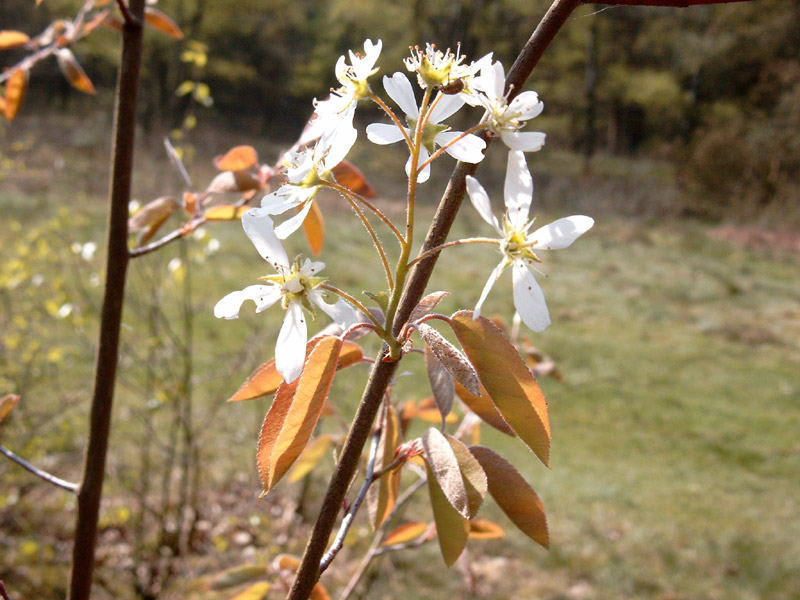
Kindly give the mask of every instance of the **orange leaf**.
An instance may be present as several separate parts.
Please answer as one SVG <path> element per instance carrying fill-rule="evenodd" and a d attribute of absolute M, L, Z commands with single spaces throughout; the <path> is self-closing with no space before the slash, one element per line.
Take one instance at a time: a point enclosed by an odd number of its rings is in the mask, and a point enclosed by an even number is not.
<path fill-rule="evenodd" d="M 28 75 L 27 71 L 22 69 L 16 69 L 11 74 L 6 83 L 4 103 L 4 112 L 5 116 L 9 121 L 13 120 L 18 112 L 24 98 L 25 92 L 27 87 Z"/>
<path fill-rule="evenodd" d="M 98 11 L 91 20 L 83 25 L 81 29 L 81 34 L 85 36 L 90 33 L 100 25 L 104 23 L 110 11 L 106 9 L 107 10 Z M 100 6 L 98 2 L 95 6 Z"/>
<path fill-rule="evenodd" d="M 250 376 L 234 395 L 229 398 L 226 402 L 233 402 L 251 399 L 274 393 L 284 380 L 277 370 L 274 357 L 258 367 Z M 363 356 L 363 352 L 360 346 L 353 342 L 345 341 L 340 352 L 337 369 L 345 368 L 357 363 Z M 307 357 L 320 338 L 315 337 L 307 342 L 306 353 Z"/>
<path fill-rule="evenodd" d="M 536 381 L 520 356 L 498 327 L 483 317 L 474 320 L 472 311 L 460 311 L 452 316 L 450 323 L 468 358 L 479 374 L 481 382 L 504 419 L 525 444 L 529 446 L 545 465 L 549 465 L 550 431 L 546 401 Z"/>
<path fill-rule="evenodd" d="M 180 29 L 171 18 L 157 9 L 149 6 L 145 8 L 145 20 L 147 24 L 164 33 L 176 39 L 181 39 L 185 36 Z"/>
<path fill-rule="evenodd" d="M 488 491 L 500 507 L 517 527 L 525 534 L 545 548 L 549 546 L 549 536 L 544 508 L 538 496 L 516 469 L 502 457 L 490 449 L 482 446 L 473 446 L 468 449 L 481 465 L 487 477 L 488 483 Z"/>
<path fill-rule="evenodd" d="M 368 507 L 373 527 L 376 529 L 382 525 L 393 509 L 399 492 L 400 476 L 400 469 L 396 468 L 386 473 L 379 480 L 377 486 L 371 486 L 368 491 Z M 383 413 L 378 459 L 374 468 L 378 470 L 388 465 L 394 460 L 395 451 L 399 442 L 399 423 L 397 414 L 393 407 L 387 405 Z"/>
<path fill-rule="evenodd" d="M 421 299 L 419 303 L 413 309 L 408 319 L 408 323 L 412 323 L 430 313 L 440 301 L 450 294 L 450 292 L 444 291 L 439 291 L 429 294 Z"/>
<path fill-rule="evenodd" d="M 370 198 L 375 196 L 375 192 L 359 169 L 347 160 L 343 160 L 337 165 L 331 171 L 337 182 L 358 194 L 364 197 Z"/>
<path fill-rule="evenodd" d="M 491 521 L 483 519 L 472 519 L 469 523 L 469 537 L 476 539 L 499 539 L 505 537 L 505 532 L 500 526 Z"/>
<path fill-rule="evenodd" d="M 203 214 L 206 220 L 211 221 L 219 221 L 236 220 L 241 219 L 243 214 L 253 207 L 247 206 L 221 205 L 217 205 L 207 209 Z"/>
<path fill-rule="evenodd" d="M 256 151 L 253 147 L 246 145 L 241 145 L 230 149 L 225 155 L 221 156 L 215 157 L 213 161 L 216 168 L 221 171 L 239 171 L 248 169 L 257 164 L 258 160 Z"/>
<path fill-rule="evenodd" d="M 310 210 L 303 222 L 303 228 L 310 247 L 313 254 L 318 256 L 321 252 L 324 239 L 324 221 L 323 216 L 316 202 L 312 201 Z"/>
<path fill-rule="evenodd" d="M 223 171 L 214 178 L 209 185 L 206 191 L 209 193 L 227 193 L 244 192 L 259 189 L 263 187 L 263 183 L 257 178 L 245 171 Z"/>
<path fill-rule="evenodd" d="M 413 414 L 409 411 L 405 414 L 411 418 L 417 417 L 424 421 L 440 425 L 442 421 L 442 416 L 434 398 L 431 396 L 422 400 L 416 408 Z M 455 413 L 450 412 L 445 419 L 445 424 L 452 424 L 457 422 L 458 418 Z"/>
<path fill-rule="evenodd" d="M 28 35 L 22 32 L 13 30 L 0 30 L 0 51 L 18 47 L 26 44 L 30 39 Z"/>
<path fill-rule="evenodd" d="M 290 472 L 288 478 L 289 483 L 294 483 L 300 480 L 308 474 L 324 456 L 329 448 L 333 440 L 332 435 L 321 435 L 308 445 L 302 453 Z"/>
<path fill-rule="evenodd" d="M 165 196 L 154 200 L 145 205 L 142 209 L 129 219 L 128 228 L 130 232 L 139 232 L 139 236 L 137 242 L 140 247 L 153 237 L 158 230 L 166 221 L 179 207 L 178 203 L 173 197 Z"/>
<path fill-rule="evenodd" d="M 483 421 L 502 432 L 512 436 L 516 436 L 514 432 L 506 422 L 494 404 L 483 386 L 480 386 L 481 392 L 480 396 L 476 396 L 472 394 L 457 381 L 455 383 L 455 392 L 468 408 L 478 415 Z"/>
<path fill-rule="evenodd" d="M 184 210 L 190 215 L 194 215 L 197 205 L 197 197 L 194 193 L 186 191 L 188 192 L 184 192 L 183 198 L 183 202 Z"/>
<path fill-rule="evenodd" d="M 257 455 L 259 472 L 264 488 L 262 495 L 272 489 L 299 456 L 307 444 L 314 429 L 333 380 L 342 343 L 339 338 L 330 336 L 321 338 L 306 359 L 302 373 L 294 382 L 281 384 L 263 424 L 259 441 Z"/>
<path fill-rule="evenodd" d="M 0 424 L 4 420 L 20 400 L 20 396 L 13 394 L 5 394 L 0 401 Z"/>
<path fill-rule="evenodd" d="M 69 48 L 60 48 L 56 53 L 57 60 L 60 70 L 69 83 L 78 90 L 91 95 L 95 95 L 96 91 L 91 81 L 75 58 L 73 54 Z"/>
<path fill-rule="evenodd" d="M 421 535 L 428 529 L 429 525 L 425 522 L 415 521 L 401 525 L 388 534 L 381 544 L 383 546 L 389 546 L 406 543 L 417 538 Z"/>
<path fill-rule="evenodd" d="M 301 563 L 299 559 L 290 555 L 284 554 L 278 556 L 275 562 L 279 569 L 294 572 L 298 570 Z M 327 591 L 322 584 L 318 582 L 313 588 L 309 597 L 309 600 L 330 600 L 330 597 Z"/>
<path fill-rule="evenodd" d="M 468 522 L 450 503 L 438 483 L 435 475 L 430 466 L 426 461 L 427 479 L 430 499 L 441 553 L 447 565 L 451 566 L 461 554 L 466 544 L 468 536 Z"/>

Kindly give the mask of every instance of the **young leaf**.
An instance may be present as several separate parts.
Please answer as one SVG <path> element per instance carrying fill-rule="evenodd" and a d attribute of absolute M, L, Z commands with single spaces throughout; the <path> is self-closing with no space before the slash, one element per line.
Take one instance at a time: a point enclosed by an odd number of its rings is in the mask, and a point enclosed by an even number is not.
<path fill-rule="evenodd" d="M 228 569 L 216 575 L 207 585 L 207 590 L 219 590 L 228 589 L 267 576 L 268 572 L 264 566 L 252 565 L 243 565 Z"/>
<path fill-rule="evenodd" d="M 452 566 L 461 554 L 466 544 L 468 536 L 468 521 L 458 511 L 454 509 L 437 482 L 436 476 L 430 465 L 426 461 L 427 479 L 430 499 L 441 553 L 447 566 Z"/>
<path fill-rule="evenodd" d="M 375 196 L 375 192 L 368 182 L 365 176 L 353 164 L 346 160 L 343 160 L 332 169 L 332 173 L 337 182 L 363 197 L 370 198 Z"/>
<path fill-rule="evenodd" d="M 454 437 L 446 434 L 444 435 L 451 448 L 456 458 L 467 496 L 467 514 L 468 518 L 474 517 L 477 513 L 487 492 L 487 478 L 479 463 L 464 444 Z"/>
<path fill-rule="evenodd" d="M 417 320 L 430 313 L 440 301 L 450 294 L 448 291 L 438 291 L 430 294 L 421 299 L 419 303 L 415 306 L 410 315 L 408 321 L 409 323 L 413 323 Z"/>
<path fill-rule="evenodd" d="M 218 205 L 217 205 L 207 209 L 203 214 L 206 220 L 211 221 L 219 221 L 236 220 L 241 219 L 243 214 L 252 208 L 251 206 Z"/>
<path fill-rule="evenodd" d="M 401 525 L 388 534 L 381 544 L 383 546 L 390 546 L 398 544 L 403 544 L 417 538 L 427 531 L 429 526 L 426 522 L 415 521 L 413 522 L 405 523 Z"/>
<path fill-rule="evenodd" d="M 433 352 L 445 368 L 453 375 L 454 379 L 458 381 L 468 390 L 477 395 L 480 391 L 480 384 L 477 372 L 470 362 L 459 350 L 448 341 L 436 330 L 425 324 L 419 324 L 418 330 L 426 344 Z"/>
<path fill-rule="evenodd" d="M 230 149 L 225 155 L 216 157 L 212 160 L 216 168 L 221 171 L 239 171 L 248 169 L 256 165 L 258 161 L 257 152 L 252 146 L 245 145 L 241 145 Z"/>
<path fill-rule="evenodd" d="M 63 75 L 72 86 L 80 91 L 91 95 L 95 95 L 96 91 L 91 81 L 77 61 L 69 48 L 61 48 L 56 51 L 56 56 L 59 67 Z"/>
<path fill-rule="evenodd" d="M 267 595 L 271 587 L 270 583 L 262 581 L 253 584 L 230 598 L 229 600 L 263 600 Z"/>
<path fill-rule="evenodd" d="M 133 233 L 139 232 L 137 243 L 141 246 L 151 239 L 168 218 L 177 211 L 180 205 L 173 197 L 165 196 L 154 200 L 145 205 L 142 209 L 129 219 L 128 226 L 129 231 Z"/>
<path fill-rule="evenodd" d="M 294 556 L 286 554 L 283 554 L 278 556 L 274 562 L 279 569 L 292 572 L 296 572 L 299 568 L 300 564 L 300 560 Z M 330 600 L 330 597 L 323 585 L 318 582 L 313 588 L 309 597 L 309 600 Z"/>
<path fill-rule="evenodd" d="M 483 421 L 502 432 L 515 437 L 515 433 L 504 419 L 491 399 L 483 386 L 481 384 L 481 394 L 478 396 L 472 394 L 459 383 L 455 381 L 455 392 L 468 408 L 480 417 Z"/>
<path fill-rule="evenodd" d="M 333 439 L 331 435 L 321 435 L 308 445 L 302 453 L 290 472 L 287 479 L 290 483 L 294 483 L 300 480 L 304 477 L 312 470 L 325 454 L 331 445 Z"/>
<path fill-rule="evenodd" d="M 22 104 L 27 86 L 28 76 L 28 72 L 23 69 L 16 69 L 10 76 L 6 82 L 4 102 L 4 115 L 8 121 L 12 121 L 17 114 Z"/>
<path fill-rule="evenodd" d="M 207 188 L 206 193 L 233 193 L 259 189 L 263 186 L 260 180 L 246 171 L 223 171 L 216 176 L 211 182 Z"/>
<path fill-rule="evenodd" d="M 259 441 L 257 454 L 259 473 L 266 493 L 276 484 L 291 466 L 306 446 L 315 427 L 332 382 L 335 373 L 342 341 L 335 337 L 325 337 L 320 339 L 307 358 L 301 375 L 291 384 L 281 384 L 263 424 Z"/>
<path fill-rule="evenodd" d="M 383 475 L 375 484 L 368 489 L 368 508 L 373 526 L 376 529 L 382 525 L 393 509 L 399 492 L 400 474 L 400 469 L 394 469 Z M 379 454 L 375 467 L 376 471 L 388 465 L 394 460 L 395 451 L 400 441 L 399 422 L 396 412 L 392 406 L 388 406 L 383 413 L 382 428 L 379 443 Z"/>
<path fill-rule="evenodd" d="M 13 394 L 7 394 L 0 399 L 0 423 L 4 422 L 3 421 L 20 400 L 20 396 Z"/>
<path fill-rule="evenodd" d="M 546 466 L 549 462 L 550 432 L 546 401 L 538 385 L 516 350 L 505 337 L 500 329 L 490 321 L 482 317 L 474 319 L 471 311 L 459 311 L 451 317 L 451 325 L 470 361 L 479 374 L 481 382 L 507 423 L 515 432 L 533 451 Z"/>
<path fill-rule="evenodd" d="M 233 402 L 252 399 L 274 393 L 284 380 L 276 368 L 275 358 L 271 358 L 256 369 L 234 395 L 229 398 L 226 402 Z M 342 346 L 337 369 L 343 369 L 359 362 L 363 356 L 363 352 L 360 346 L 350 341 L 345 341 Z M 307 343 L 306 352 L 307 356 L 321 338 L 317 336 Z"/>
<path fill-rule="evenodd" d="M 183 39 L 184 35 L 180 29 L 171 18 L 162 12 L 150 6 L 146 6 L 144 16 L 147 24 L 175 39 Z"/>
<path fill-rule="evenodd" d="M 473 446 L 468 449 L 481 465 L 487 477 L 488 483 L 488 491 L 500 507 L 517 527 L 525 534 L 545 548 L 549 547 L 549 538 L 546 518 L 543 506 L 538 496 L 515 468 L 502 457 L 490 449 L 482 446 Z"/>
<path fill-rule="evenodd" d="M 467 519 L 471 516 L 467 490 L 459 466 L 458 460 L 447 438 L 441 432 L 434 428 L 429 428 L 423 436 L 422 441 L 425 452 L 425 459 L 438 484 L 446 498 L 457 512 Z"/>
<path fill-rule="evenodd" d="M 469 523 L 469 538 L 480 539 L 499 539 L 505 537 L 505 532 L 500 526 L 491 521 L 483 519 L 472 519 Z"/>
<path fill-rule="evenodd" d="M 442 418 L 442 422 L 444 425 L 444 420 L 451 411 L 454 399 L 454 384 L 453 379 L 449 372 L 441 363 L 429 346 L 426 345 L 424 355 L 427 374 L 433 395 Z"/>
<path fill-rule="evenodd" d="M 25 45 L 30 39 L 28 35 L 22 32 L 14 30 L 0 30 L 0 51 L 14 48 Z"/>
<path fill-rule="evenodd" d="M 323 216 L 316 202 L 312 202 L 309 212 L 303 222 L 303 229 L 312 252 L 315 255 L 320 255 L 323 246 L 325 229 Z"/>
<path fill-rule="evenodd" d="M 432 396 L 421 400 L 417 406 L 404 405 L 405 414 L 400 417 L 406 421 L 416 417 L 426 422 L 433 423 L 441 426 L 442 418 L 440 411 L 434 398 Z M 444 420 L 446 424 L 452 424 L 457 422 L 458 417 L 451 411 Z M 405 426 L 407 429 L 407 422 Z"/>

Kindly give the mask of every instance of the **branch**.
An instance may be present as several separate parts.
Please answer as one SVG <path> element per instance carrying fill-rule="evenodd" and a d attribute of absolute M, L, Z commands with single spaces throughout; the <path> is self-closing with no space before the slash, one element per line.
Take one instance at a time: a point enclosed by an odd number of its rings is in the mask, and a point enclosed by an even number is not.
<path fill-rule="evenodd" d="M 109 196 L 106 278 L 95 367 L 94 389 L 90 414 L 89 438 L 85 456 L 83 476 L 78 495 L 78 507 L 74 540 L 69 600 L 88 600 L 90 596 L 94 564 L 98 521 L 111 425 L 112 407 L 118 360 L 121 322 L 128 261 L 128 213 L 133 165 L 137 97 L 142 50 L 144 0 L 132 0 L 129 7 L 137 22 L 128 21 L 123 25 L 120 65 L 118 77 L 113 135 L 112 166 Z"/>
<path fill-rule="evenodd" d="M 77 492 L 79 486 L 75 483 L 69 482 L 51 474 L 37 467 L 20 457 L 10 450 L 0 444 L 0 452 L 8 458 L 41 479 L 60 488 L 73 493 Z"/>
<path fill-rule="evenodd" d="M 128 252 L 130 258 L 137 258 L 150 253 L 179 239 L 206 223 L 205 217 L 198 217 L 191 220 L 181 227 L 146 245 L 130 249 Z"/>
<path fill-rule="evenodd" d="M 639 6 L 654 6 L 682 8 L 694 6 L 714 4 L 722 4 L 727 3 L 751 1 L 752 0 L 603 0 L 599 1 L 593 0 L 583 0 L 584 4 L 624 5 Z"/>

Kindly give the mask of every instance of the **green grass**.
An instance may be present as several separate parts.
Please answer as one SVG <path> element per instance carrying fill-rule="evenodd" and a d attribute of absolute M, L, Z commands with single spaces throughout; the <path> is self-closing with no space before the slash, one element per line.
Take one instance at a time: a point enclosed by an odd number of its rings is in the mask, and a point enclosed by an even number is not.
<path fill-rule="evenodd" d="M 552 471 L 543 466 L 516 440 L 484 430 L 484 442 L 506 455 L 537 489 L 550 517 L 551 548 L 548 553 L 517 533 L 491 502 L 484 513 L 507 529 L 508 538 L 490 542 L 469 543 L 479 598 L 607 599 L 788 599 L 800 596 L 800 519 L 795 498 L 800 493 L 800 270 L 796 255 L 751 250 L 712 239 L 698 222 L 626 220 L 597 214 L 597 227 L 568 250 L 547 253 L 543 284 L 554 323 L 544 334 L 526 334 L 530 341 L 555 359 L 566 379 L 541 381 L 552 412 Z M 232 541 L 238 527 L 254 533 L 254 559 L 267 561 L 282 547 L 271 518 L 280 522 L 300 487 L 281 483 L 275 497 L 256 505 L 257 480 L 252 462 L 259 423 L 268 400 L 226 405 L 222 402 L 257 364 L 272 356 L 279 310 L 255 316 L 250 309 L 234 322 L 218 321 L 210 314 L 221 295 L 245 286 L 267 271 L 239 227 L 221 224 L 209 229 L 221 241 L 221 251 L 191 265 L 194 330 L 195 423 L 202 443 L 204 505 L 214 533 L 201 556 L 187 562 L 162 597 L 210 597 L 197 591 L 194 579 L 249 556 Z M 66 285 L 86 319 L 75 327 L 45 314 L 36 304 L 48 296 L 30 287 L 2 291 L 8 300 L 0 316 L 7 324 L 16 316 L 40 319 L 40 329 L 24 329 L 45 347 L 57 345 L 67 349 L 62 361 L 39 369 L 25 379 L 13 365 L 14 353 L 5 348 L 0 373 L 25 396 L 2 441 L 41 461 L 62 476 L 77 478 L 99 290 L 87 285 Z M 167 320 L 179 332 L 178 283 L 166 266 L 178 247 L 133 263 L 105 522 L 125 528 L 123 505 L 133 503 L 147 415 L 158 428 L 173 396 L 162 397 L 145 388 L 149 363 L 162 385 L 175 385 L 180 353 L 160 347 L 146 323 L 150 298 L 158 298 Z M 65 577 L 72 503 L 55 497 L 8 463 L 0 463 L 1 578 L 14 590 L 39 590 L 40 597 L 58 597 Z M 62 205 L 82 220 L 75 228 L 52 240 L 52 251 L 38 260 L 49 281 L 73 264 L 79 280 L 101 270 L 100 256 L 86 263 L 69 254 L 69 243 L 102 237 L 102 207 L 95 192 L 76 205 L 55 179 L 45 201 L 26 191 L 31 182 L 7 174 L 0 205 L 9 219 L 0 224 L 1 239 L 22 239 L 10 223 L 18 220 L 23 230 L 47 222 Z M 412 553 L 409 550 L 377 564 L 369 597 L 468 597 L 458 569 L 445 570 L 434 544 Z M 336 201 L 323 201 L 329 235 L 323 258 L 333 283 L 358 292 L 380 290 L 382 271 L 373 264 L 370 241 L 347 211 L 336 210 Z M 487 246 L 453 248 L 443 259 L 429 289 L 447 289 L 454 293 L 441 306 L 442 313 L 473 306 L 497 257 Z M 366 376 L 366 368 L 355 367 L 338 379 L 332 400 L 347 417 Z M 506 274 L 496 285 L 484 309 L 487 314 L 512 315 L 510 276 Z M 426 395 L 419 365 L 397 383 L 397 397 Z M 457 235 L 487 234 L 466 205 L 457 225 Z M 564 215 L 553 196 L 562 189 L 555 185 L 541 191 L 546 212 L 541 222 Z M 342 557 L 349 565 L 366 541 L 356 539 Z M 313 480 L 309 505 L 313 509 L 321 493 L 322 475 Z M 424 503 L 412 505 L 407 517 L 429 519 Z M 335 570 L 326 581 L 334 589 L 349 575 Z M 105 569 L 125 572 L 111 549 Z M 119 597 L 132 597 L 132 589 L 118 584 Z M 302 241 L 292 242 L 290 255 L 304 250 Z M 29 294 L 25 304 L 14 302 L 21 289 Z M 192 253 L 199 258 L 201 242 L 189 242 Z M 496 202 L 500 186 L 486 185 Z M 293 551 L 299 551 L 302 540 L 290 539 Z"/>

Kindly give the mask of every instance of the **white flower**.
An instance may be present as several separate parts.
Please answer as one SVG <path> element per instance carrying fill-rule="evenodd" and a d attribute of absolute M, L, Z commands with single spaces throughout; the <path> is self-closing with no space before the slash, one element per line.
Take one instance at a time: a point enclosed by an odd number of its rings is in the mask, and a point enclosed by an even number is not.
<path fill-rule="evenodd" d="M 348 51 L 350 64 L 347 64 L 345 56 L 340 56 L 335 67 L 335 73 L 341 87 L 331 93 L 328 99 L 314 102 L 316 117 L 302 135 L 299 143 L 303 145 L 311 142 L 330 132 L 341 131 L 347 136 L 350 130 L 354 130 L 353 119 L 357 101 L 369 95 L 368 78 L 379 70 L 375 65 L 382 49 L 382 40 L 375 43 L 368 39 L 364 43 L 364 55 Z"/>
<path fill-rule="evenodd" d="M 331 170 L 343 160 L 356 141 L 356 129 L 325 133 L 312 149 L 306 149 L 297 153 L 288 153 L 284 161 L 289 182 L 262 199 L 261 206 L 264 212 L 271 215 L 279 214 L 295 207 L 301 207 L 299 212 L 275 228 L 275 233 L 279 239 L 285 239 L 302 225 L 311 207 L 311 203 L 323 182 L 332 179 Z"/>
<path fill-rule="evenodd" d="M 436 146 L 446 146 L 445 151 L 458 160 L 470 163 L 479 163 L 483 158 L 483 151 L 486 146 L 483 140 L 472 134 L 468 134 L 457 141 L 452 141 L 463 135 L 460 131 L 452 131 L 440 122 L 451 116 L 465 104 L 464 99 L 459 96 L 442 94 L 438 98 L 430 112 L 422 136 L 422 146 L 419 152 L 418 164 L 424 163 L 435 150 Z M 386 92 L 405 113 L 409 127 L 404 129 L 407 135 L 413 139 L 414 131 L 419 115 L 419 111 L 411 84 L 404 74 L 397 72 L 390 78 L 384 75 L 383 81 Z M 368 139 L 374 143 L 382 145 L 394 143 L 404 139 L 403 132 L 394 124 L 373 123 L 366 128 Z M 418 174 L 418 183 L 426 182 L 430 175 L 430 164 Z M 406 164 L 406 174 L 410 175 L 411 157 Z"/>
<path fill-rule="evenodd" d="M 487 111 L 487 125 L 490 130 L 499 136 L 510 149 L 527 152 L 540 150 L 545 140 L 545 134 L 541 132 L 521 132 L 520 129 L 525 126 L 525 121 L 535 118 L 543 111 L 543 105 L 536 92 L 526 91 L 521 93 L 508 103 L 506 94 L 504 94 L 505 76 L 502 64 L 498 62 L 493 63 L 489 62 L 481 70 L 480 74 L 473 83 L 473 88 L 477 91 L 476 98 Z"/>
<path fill-rule="evenodd" d="M 360 320 L 356 312 L 341 299 L 330 305 L 323 298 L 323 292 L 316 288 L 325 280 L 317 275 L 324 266 L 322 262 L 313 262 L 307 259 L 300 265 L 299 260 L 290 265 L 286 254 L 273 230 L 272 219 L 261 209 L 251 209 L 242 218 L 244 230 L 255 246 L 260 255 L 274 267 L 278 274 L 263 277 L 265 284 L 249 286 L 241 290 L 230 293 L 216 303 L 213 314 L 218 318 L 233 319 L 238 317 L 242 304 L 251 299 L 256 305 L 256 313 L 260 312 L 280 301 L 286 313 L 277 341 L 275 353 L 276 367 L 286 382 L 294 381 L 301 373 L 304 365 L 307 339 L 306 310 L 313 314 L 313 305 L 319 307 L 337 323 L 346 328 Z"/>
<path fill-rule="evenodd" d="M 481 308 L 490 290 L 506 267 L 512 266 L 514 304 L 524 323 L 534 331 L 543 331 L 551 322 L 542 289 L 529 269 L 537 262 L 542 262 L 533 250 L 549 250 L 565 248 L 593 226 L 594 220 L 588 216 L 576 215 L 559 219 L 530 233 L 528 232 L 536 219 L 528 219 L 533 189 L 533 182 L 525 160 L 525 154 L 520 151 L 510 151 L 504 189 L 506 211 L 502 229 L 492 212 L 488 195 L 477 179 L 467 175 L 467 189 L 471 202 L 482 218 L 501 235 L 501 249 L 503 258 L 489 276 L 474 311 L 475 319 L 480 315 Z"/>

